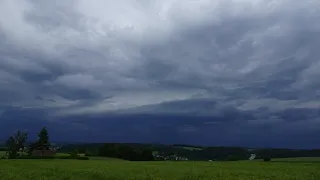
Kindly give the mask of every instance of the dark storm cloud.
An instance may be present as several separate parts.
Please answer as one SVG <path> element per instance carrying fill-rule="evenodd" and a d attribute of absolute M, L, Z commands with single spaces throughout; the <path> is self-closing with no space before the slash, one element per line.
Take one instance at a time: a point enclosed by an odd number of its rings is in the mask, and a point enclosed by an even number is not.
<path fill-rule="evenodd" d="M 100 0 L 90 1 L 74 0 L 49 2 L 36 0 L 3 0 L 0 6 L 0 111 L 2 115 L 13 107 L 25 108 L 31 111 L 36 109 L 48 113 L 42 118 L 60 122 L 59 118 L 80 115 L 87 118 L 89 124 L 91 116 L 100 115 L 106 116 L 123 113 L 129 116 L 147 114 L 154 118 L 158 115 L 180 116 L 177 122 L 168 122 L 170 127 L 165 131 L 173 136 L 192 136 L 186 134 L 194 134 L 198 137 L 214 132 L 230 139 L 235 136 L 248 138 L 260 131 L 251 130 L 257 128 L 265 133 L 269 132 L 278 135 L 282 130 L 292 135 L 301 133 L 300 127 L 310 130 L 310 134 L 315 133 L 319 123 L 320 93 L 319 72 L 320 64 L 319 58 L 320 27 L 318 21 L 320 13 L 319 4 L 314 1 L 252 1 L 248 0 L 232 1 L 206 1 L 164 0 L 151 3 L 144 1 L 106 1 Z M 153 132 L 163 120 L 155 123 L 146 119 L 133 125 L 128 124 L 126 131 L 132 127 L 132 131 Z M 83 131 L 88 124 L 83 125 L 69 124 L 68 130 L 77 129 Z M 212 117 L 212 121 L 201 122 L 204 117 Z M 93 125 L 90 131 L 98 128 Z M 155 140 L 160 135 L 154 135 Z M 138 116 L 133 119 L 143 118 Z"/>

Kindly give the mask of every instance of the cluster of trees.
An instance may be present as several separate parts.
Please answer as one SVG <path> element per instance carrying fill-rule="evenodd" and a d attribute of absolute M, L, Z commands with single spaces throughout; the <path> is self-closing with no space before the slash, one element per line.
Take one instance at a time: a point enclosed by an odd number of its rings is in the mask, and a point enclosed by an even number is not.
<path fill-rule="evenodd" d="M 159 146 L 157 149 L 160 155 L 165 157 L 174 154 L 180 157 L 186 157 L 190 160 L 194 160 L 205 161 L 209 160 L 226 161 L 247 160 L 250 155 L 246 149 L 245 148 L 235 147 L 200 147 L 196 146 L 178 145 L 174 145 L 172 146 Z"/>
<path fill-rule="evenodd" d="M 27 143 L 28 137 L 28 133 L 19 129 L 17 132 L 10 136 L 6 142 L 6 151 L 7 151 L 6 155 L 8 159 L 14 159 L 18 157 L 18 156 L 22 156 L 31 155 L 33 150 L 37 149 L 41 150 L 45 150 L 49 149 L 50 145 L 49 139 L 49 135 L 47 130 L 44 126 L 38 134 L 38 138 L 36 142 L 32 143 L 28 146 Z"/>
<path fill-rule="evenodd" d="M 320 149 L 307 150 L 303 150 L 285 149 L 257 149 L 250 152 L 256 154 L 256 159 L 267 159 L 272 157 L 273 158 L 281 158 L 300 157 L 320 157 Z"/>
<path fill-rule="evenodd" d="M 136 148 L 128 145 L 122 144 L 105 144 L 99 148 L 99 156 L 111 157 L 118 158 L 126 160 L 135 161 L 153 161 L 154 159 L 152 152 L 152 150 L 147 148 Z"/>
<path fill-rule="evenodd" d="M 63 153 L 76 152 L 81 154 L 85 154 L 85 156 L 97 156 L 104 157 L 117 158 L 132 161 L 153 161 L 154 159 L 153 154 L 152 156 L 153 149 L 149 146 L 151 145 L 128 144 L 112 143 L 90 143 L 86 144 L 65 144 L 60 146 L 62 146 L 59 150 L 59 152 Z"/>
<path fill-rule="evenodd" d="M 74 149 L 78 149 L 79 153 L 85 153 L 91 156 L 101 156 L 112 157 L 130 160 L 152 160 L 153 157 L 151 157 L 152 152 L 158 152 L 158 154 L 164 157 L 172 155 L 176 155 L 180 157 L 185 157 L 191 160 L 211 160 L 224 161 L 247 160 L 251 154 L 256 154 L 256 159 L 262 159 L 266 161 L 270 161 L 272 157 L 273 158 L 300 157 L 320 157 L 320 150 L 303 150 L 281 149 L 254 149 L 249 150 L 245 148 L 235 147 L 204 147 L 184 145 L 172 145 L 150 144 L 118 144 L 114 143 L 108 144 L 84 144 L 64 145 L 59 151 L 66 152 L 70 152 Z"/>
<path fill-rule="evenodd" d="M 241 160 L 246 160 L 251 155 L 247 150 L 243 148 L 233 147 L 201 147 L 193 146 L 193 148 L 189 148 L 192 146 L 182 145 L 177 145 L 145 144 L 129 144 L 109 143 L 107 144 L 74 144 L 64 145 L 60 150 L 60 152 L 69 152 L 76 148 L 79 153 L 84 153 L 90 156 L 101 156 L 118 158 L 135 161 L 143 160 L 145 161 L 154 160 L 153 152 L 158 152 L 158 155 L 165 157 L 175 155 L 179 157 L 185 157 L 191 160 L 218 160 L 222 161 Z"/>

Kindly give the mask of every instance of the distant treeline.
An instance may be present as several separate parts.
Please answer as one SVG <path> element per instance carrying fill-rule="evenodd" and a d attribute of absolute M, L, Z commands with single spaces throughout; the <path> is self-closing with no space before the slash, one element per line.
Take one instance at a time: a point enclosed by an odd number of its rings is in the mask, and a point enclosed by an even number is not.
<path fill-rule="evenodd" d="M 256 159 L 262 159 L 266 157 L 277 158 L 300 157 L 320 157 L 320 149 L 310 150 L 279 149 L 249 149 L 237 147 L 210 147 L 192 146 L 184 144 L 165 145 L 159 144 L 146 144 L 124 143 L 88 143 L 86 144 L 61 144 L 62 148 L 59 149 L 59 153 L 60 152 L 68 153 L 76 151 L 80 153 L 86 154 L 88 156 L 97 156 L 117 158 L 134 161 L 146 161 L 153 160 L 153 154 L 155 153 L 163 157 L 174 155 L 180 157 L 184 157 L 190 160 L 211 160 L 224 161 L 247 160 L 251 154 L 256 154 Z M 0 147 L 0 151 L 7 151 L 6 147 Z"/>
<path fill-rule="evenodd" d="M 299 157 L 320 157 L 320 149 L 308 150 L 303 150 L 285 149 L 257 149 L 250 152 L 256 154 L 256 158 L 261 159 L 266 156 L 270 156 L 272 158 L 280 158 Z"/>
<path fill-rule="evenodd" d="M 118 158 L 126 160 L 135 161 L 150 161 L 154 160 L 153 153 L 152 149 L 150 148 L 143 147 L 143 148 L 134 147 L 123 144 L 105 144 L 99 148 L 99 152 L 98 155 L 101 156 L 109 157 Z"/>
<path fill-rule="evenodd" d="M 87 156 L 96 156 L 105 157 L 116 158 L 133 161 L 150 161 L 154 160 L 154 158 L 152 154 L 152 149 L 147 147 L 148 146 L 134 146 L 133 144 L 129 145 L 128 144 L 112 143 L 108 143 L 104 144 L 92 144 L 70 145 L 64 145 L 60 150 L 59 148 L 59 152 L 65 152 L 63 153 L 71 152 L 76 150 L 78 154 L 79 153 L 83 153 Z"/>
<path fill-rule="evenodd" d="M 207 147 L 193 146 L 181 144 L 170 145 L 152 144 L 133 144 L 108 143 L 104 144 L 73 144 L 63 145 L 59 152 L 70 152 L 76 150 L 80 153 L 84 153 L 90 156 L 98 156 L 111 157 L 135 161 L 140 161 L 154 160 L 152 155 L 155 151 L 159 155 L 163 157 L 174 155 L 180 157 L 185 157 L 191 160 L 206 160 L 226 161 L 247 160 L 251 154 L 256 154 L 256 159 L 262 159 L 266 157 L 276 158 L 297 157 L 320 157 L 320 150 L 303 150 L 281 149 L 259 149 L 249 150 L 245 148 L 237 147 Z"/>

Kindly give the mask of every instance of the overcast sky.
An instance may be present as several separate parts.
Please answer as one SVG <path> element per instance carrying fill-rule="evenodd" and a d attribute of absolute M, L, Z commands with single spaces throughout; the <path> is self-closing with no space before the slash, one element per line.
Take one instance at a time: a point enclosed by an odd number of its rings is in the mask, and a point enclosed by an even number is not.
<path fill-rule="evenodd" d="M 0 121 L 5 124 L 8 120 L 17 122 L 21 119 L 10 117 L 9 110 L 41 112 L 45 114 L 43 121 L 59 121 L 73 117 L 84 117 L 85 126 L 89 126 L 92 116 L 99 115 L 107 117 L 112 114 L 122 115 L 128 118 L 141 114 L 156 116 L 193 116 L 192 120 L 181 120 L 179 124 L 171 124 L 174 133 L 197 134 L 192 137 L 212 136 L 209 125 L 229 122 L 220 134 L 226 136 L 256 136 L 267 128 L 273 136 L 287 136 L 287 140 L 294 135 L 301 138 L 301 142 L 306 140 L 320 144 L 320 124 L 320 22 L 320 1 L 314 0 L 137 0 L 55 0 L 0 0 Z M 203 117 L 211 117 L 210 122 L 199 120 Z M 247 129 L 258 129 L 250 134 Z M 132 125 L 128 125 L 129 129 L 136 129 Z M 151 128 L 146 124 L 142 129 Z M 151 123 L 147 120 L 139 123 Z M 160 126 L 154 125 L 155 130 Z"/>

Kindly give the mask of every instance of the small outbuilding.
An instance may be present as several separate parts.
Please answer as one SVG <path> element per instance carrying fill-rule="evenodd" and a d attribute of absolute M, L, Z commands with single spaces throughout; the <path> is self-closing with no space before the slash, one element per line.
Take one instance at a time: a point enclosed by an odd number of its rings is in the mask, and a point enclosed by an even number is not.
<path fill-rule="evenodd" d="M 32 153 L 33 156 L 55 156 L 56 152 L 57 151 L 53 150 L 49 149 L 50 150 L 33 150 Z"/>

